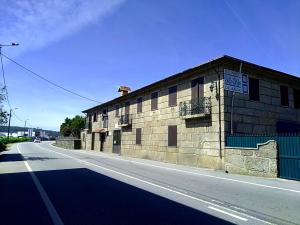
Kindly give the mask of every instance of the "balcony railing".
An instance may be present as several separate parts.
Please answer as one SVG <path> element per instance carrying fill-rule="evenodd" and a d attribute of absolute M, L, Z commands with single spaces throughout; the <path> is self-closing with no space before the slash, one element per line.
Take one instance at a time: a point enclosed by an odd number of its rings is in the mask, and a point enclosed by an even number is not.
<path fill-rule="evenodd" d="M 119 119 L 119 125 L 122 126 L 127 126 L 132 124 L 132 115 L 130 114 L 124 114 L 126 115 L 121 115 Z"/>
<path fill-rule="evenodd" d="M 181 102 L 180 101 L 179 108 L 179 116 L 185 119 L 201 117 L 204 117 L 211 114 L 211 98 L 209 97 L 203 97 L 198 99 Z"/>

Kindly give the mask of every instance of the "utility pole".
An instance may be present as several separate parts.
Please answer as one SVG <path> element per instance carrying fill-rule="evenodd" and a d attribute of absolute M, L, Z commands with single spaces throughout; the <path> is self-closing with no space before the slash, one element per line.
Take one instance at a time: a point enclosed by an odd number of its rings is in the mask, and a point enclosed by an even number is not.
<path fill-rule="evenodd" d="M 9 117 L 8 130 L 7 136 L 9 140 L 10 134 L 10 128 L 11 118 L 11 114 L 12 110 L 10 109 Z"/>
<path fill-rule="evenodd" d="M 4 83 L 4 88 L 6 91 L 6 97 L 8 98 L 7 87 L 6 88 L 5 78 L 3 65 L 2 56 L 2 47 L 14 47 L 20 45 L 17 43 L 12 43 L 10 44 L 0 44 L 0 54 L 1 62 L 2 72 Z M 10 108 L 9 118 L 8 131 L 8 138 L 9 140 L 10 132 L 10 128 L 12 109 Z M 10 104 L 9 107 L 11 107 Z M 8 101 L 8 99 L 6 100 Z M 17 109 L 16 107 L 15 109 Z"/>
<path fill-rule="evenodd" d="M 10 109 L 9 117 L 8 130 L 7 136 L 9 140 L 10 134 L 10 130 L 11 126 L 9 125 L 11 125 L 11 121 L 12 113 L 13 109 L 12 109 Z M 19 108 L 15 108 L 14 110 L 17 110 Z"/>

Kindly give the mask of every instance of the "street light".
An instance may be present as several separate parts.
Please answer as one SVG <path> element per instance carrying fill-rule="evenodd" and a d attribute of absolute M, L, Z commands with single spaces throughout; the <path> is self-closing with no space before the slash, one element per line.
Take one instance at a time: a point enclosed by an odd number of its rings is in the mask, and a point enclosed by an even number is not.
<path fill-rule="evenodd" d="M 17 46 L 20 44 L 18 43 L 13 42 L 10 44 L 0 44 L 0 48 L 3 47 L 8 47 Z"/>
<path fill-rule="evenodd" d="M 13 108 L 15 109 L 10 109 L 9 118 L 8 131 L 8 140 L 10 136 L 10 128 L 11 120 L 12 112 L 13 110 L 17 110 L 19 108 Z"/>

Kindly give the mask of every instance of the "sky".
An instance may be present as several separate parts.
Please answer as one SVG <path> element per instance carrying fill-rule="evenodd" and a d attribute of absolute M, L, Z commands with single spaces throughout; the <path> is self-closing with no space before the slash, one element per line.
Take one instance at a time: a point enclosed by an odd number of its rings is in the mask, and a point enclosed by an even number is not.
<path fill-rule="evenodd" d="M 0 0 L 0 44 L 18 42 L 20 46 L 1 48 L 4 54 L 48 79 L 83 96 L 103 102 L 119 96 L 117 90 L 119 85 L 129 86 L 133 90 L 225 54 L 298 76 L 300 75 L 300 1 L 296 0 L 242 0 L 91 0 L 45 0 L 41 1 L 27 0 Z M 7 88 L 11 105 L 18 117 L 12 116 L 12 125 L 24 126 L 24 121 L 28 119 L 27 126 L 57 130 L 66 117 L 73 117 L 83 110 L 97 105 L 97 103 L 83 99 L 60 90 L 37 78 L 4 58 L 4 65 Z M 8 109 L 7 104 L 3 102 L 4 108 Z"/>

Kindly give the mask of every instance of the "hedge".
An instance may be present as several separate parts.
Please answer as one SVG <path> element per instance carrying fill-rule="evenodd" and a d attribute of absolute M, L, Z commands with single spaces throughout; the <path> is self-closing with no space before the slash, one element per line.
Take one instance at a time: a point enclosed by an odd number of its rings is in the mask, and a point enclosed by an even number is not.
<path fill-rule="evenodd" d="M 6 150 L 6 145 L 12 143 L 23 142 L 30 141 L 33 139 L 29 138 L 21 137 L 22 138 L 10 137 L 9 139 L 6 137 L 1 137 L 0 140 L 0 151 L 2 151 Z"/>

